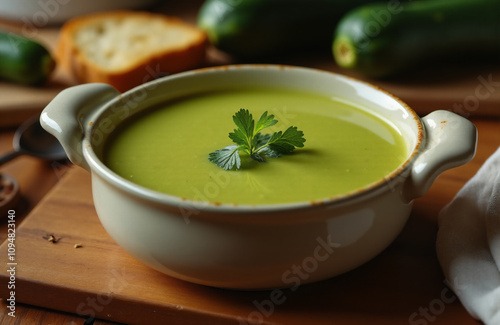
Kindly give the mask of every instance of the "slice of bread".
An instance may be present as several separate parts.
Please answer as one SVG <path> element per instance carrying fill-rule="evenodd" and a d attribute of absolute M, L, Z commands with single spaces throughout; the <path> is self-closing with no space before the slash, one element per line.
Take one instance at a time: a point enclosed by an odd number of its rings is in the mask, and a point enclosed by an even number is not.
<path fill-rule="evenodd" d="M 80 82 L 102 82 L 110 84 L 120 91 L 125 91 L 162 75 L 175 73 L 201 66 L 205 59 L 207 40 L 206 34 L 196 27 L 186 23 L 177 18 L 148 12 L 128 11 L 113 11 L 87 15 L 75 18 L 69 21 L 62 26 L 56 51 L 56 58 L 59 65 L 66 69 Z"/>

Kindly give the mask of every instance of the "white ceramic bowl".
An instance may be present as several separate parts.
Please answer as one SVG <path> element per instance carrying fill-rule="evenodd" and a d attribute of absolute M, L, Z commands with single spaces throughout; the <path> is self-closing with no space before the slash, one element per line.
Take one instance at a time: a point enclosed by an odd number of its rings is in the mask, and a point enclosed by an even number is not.
<path fill-rule="evenodd" d="M 203 69 L 174 75 L 148 83 L 122 94 L 106 84 L 86 84 L 64 90 L 46 107 L 41 116 L 42 126 L 58 138 L 72 161 L 91 172 L 95 209 L 105 229 L 122 248 L 149 266 L 174 277 L 201 284 L 225 288 L 252 289 L 291 287 L 332 277 L 357 267 L 373 258 L 387 247 L 400 233 L 410 213 L 413 199 L 425 193 L 440 172 L 468 161 L 475 155 L 476 129 L 468 120 L 448 111 L 436 111 L 421 119 L 399 99 L 368 84 L 325 71 L 294 67 L 266 65 L 244 65 Z M 397 126 L 409 149 L 407 160 L 398 168 L 378 182 L 351 194 L 313 205 L 306 202 L 251 207 L 247 206 L 215 205 L 187 200 L 146 189 L 120 177 L 102 163 L 99 153 L 106 138 L 122 121 L 145 109 L 181 96 L 234 87 L 251 87 L 256 85 L 306 90 L 346 99 L 382 115 Z"/>

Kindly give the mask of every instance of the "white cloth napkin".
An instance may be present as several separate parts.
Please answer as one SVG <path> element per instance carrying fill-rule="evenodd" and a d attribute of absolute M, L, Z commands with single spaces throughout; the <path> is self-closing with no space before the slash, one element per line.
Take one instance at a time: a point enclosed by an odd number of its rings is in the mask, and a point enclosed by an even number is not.
<path fill-rule="evenodd" d="M 447 281 L 466 309 L 472 316 L 488 325 L 500 325 L 500 147 L 485 163 L 479 170 L 475 176 L 469 180 L 450 203 L 439 214 L 439 228 L 436 246 L 439 260 Z"/>

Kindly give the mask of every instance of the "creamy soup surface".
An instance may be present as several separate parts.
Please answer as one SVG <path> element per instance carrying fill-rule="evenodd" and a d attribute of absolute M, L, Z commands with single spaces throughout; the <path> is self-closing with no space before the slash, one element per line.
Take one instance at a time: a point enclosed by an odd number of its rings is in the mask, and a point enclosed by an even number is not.
<path fill-rule="evenodd" d="M 403 139 L 396 128 L 382 119 L 363 110 L 335 99 L 308 93 L 277 89 L 243 89 L 202 94 L 173 101 L 135 117 L 114 132 L 105 145 L 103 159 L 109 168 L 126 179 L 150 189 L 191 200 L 233 204 L 270 204 L 309 201 L 316 201 L 352 192 L 382 179 L 406 160 L 407 149 Z M 256 162 L 242 155 L 242 169 L 225 171 L 208 160 L 209 153 L 232 144 L 228 136 L 236 127 L 231 117 L 241 108 L 249 109 L 256 121 L 265 110 L 274 115 L 279 122 L 274 126 L 264 129 L 261 133 L 272 133 L 294 125 L 303 131 L 306 141 L 303 148 L 298 148 L 291 154 L 276 158 L 270 158 L 264 163 Z"/>

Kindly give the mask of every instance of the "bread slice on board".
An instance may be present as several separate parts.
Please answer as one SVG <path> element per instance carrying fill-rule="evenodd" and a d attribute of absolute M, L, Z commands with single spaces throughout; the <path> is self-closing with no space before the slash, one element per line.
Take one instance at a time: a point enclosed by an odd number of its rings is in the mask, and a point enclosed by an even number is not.
<path fill-rule="evenodd" d="M 69 71 L 81 83 L 96 82 L 102 82 L 110 84 L 122 92 L 163 75 L 175 73 L 195 68 L 203 64 L 206 52 L 207 38 L 204 32 L 193 26 L 175 17 L 139 11 L 113 11 L 92 14 L 78 17 L 69 21 L 62 26 L 56 53 L 58 64 Z"/>

